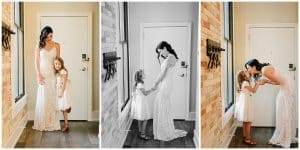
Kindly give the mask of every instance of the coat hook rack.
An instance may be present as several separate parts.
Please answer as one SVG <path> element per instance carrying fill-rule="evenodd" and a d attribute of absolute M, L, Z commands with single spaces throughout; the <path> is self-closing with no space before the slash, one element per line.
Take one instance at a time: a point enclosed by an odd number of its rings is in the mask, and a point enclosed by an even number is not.
<path fill-rule="evenodd" d="M 2 23 L 2 48 L 3 46 L 4 50 L 8 50 L 7 51 L 11 49 L 11 34 L 15 34 L 15 32 L 13 32 L 10 28 L 10 26 L 9 26 L 3 22 Z"/>
<path fill-rule="evenodd" d="M 207 47 L 207 55 L 209 58 L 209 60 L 207 68 L 210 69 L 217 68 L 221 63 L 220 64 L 220 59 L 221 51 L 225 51 L 226 50 L 220 47 L 220 43 L 214 41 L 209 39 L 207 39 L 206 44 L 207 44 L 206 49 Z"/>
<path fill-rule="evenodd" d="M 121 57 L 117 57 L 117 55 L 116 51 L 111 52 L 103 53 L 103 65 L 105 66 L 103 66 L 106 71 L 104 82 L 106 82 L 108 80 L 112 77 L 114 77 L 114 74 L 117 72 L 116 65 L 117 60 L 121 59 Z"/>

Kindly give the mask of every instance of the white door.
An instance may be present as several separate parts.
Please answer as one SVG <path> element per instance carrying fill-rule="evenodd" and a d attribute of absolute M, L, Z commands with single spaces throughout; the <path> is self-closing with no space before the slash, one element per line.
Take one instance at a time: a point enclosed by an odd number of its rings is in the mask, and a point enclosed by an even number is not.
<path fill-rule="evenodd" d="M 175 77 L 173 89 L 171 98 L 172 100 L 172 106 L 170 106 L 174 115 L 174 119 L 187 119 L 189 110 L 189 94 L 190 72 L 190 62 L 191 40 L 191 31 L 190 24 L 186 23 L 179 24 L 143 24 L 141 30 L 141 52 L 142 56 L 141 57 L 142 69 L 143 67 L 146 75 L 145 84 L 146 89 L 151 88 L 156 80 L 158 75 L 160 71 L 160 65 L 157 59 L 157 55 L 155 51 L 157 45 L 162 41 L 167 41 L 177 53 L 179 60 L 176 66 Z M 156 93 L 146 97 L 151 101 L 155 101 Z M 180 63 L 184 63 L 189 67 L 182 67 Z"/>
<path fill-rule="evenodd" d="M 71 94 L 73 99 L 72 111 L 69 115 L 69 120 L 88 120 L 88 101 L 90 101 L 88 94 L 89 87 L 88 83 L 89 71 L 93 68 L 89 68 L 89 62 L 82 59 L 82 54 L 86 54 L 91 59 L 91 54 L 89 50 L 90 49 L 89 40 L 91 40 L 90 36 L 91 34 L 88 28 L 88 16 L 40 16 L 40 29 L 47 25 L 53 29 L 53 35 L 54 41 L 60 43 L 61 56 L 64 60 L 66 69 L 67 69 L 69 74 L 68 77 L 70 81 L 71 90 Z M 62 115 L 60 119 L 63 119 Z"/>
<path fill-rule="evenodd" d="M 255 58 L 262 62 L 270 63 L 272 65 L 280 69 L 291 76 L 294 80 L 295 86 L 295 94 L 297 94 L 297 75 L 295 71 L 289 71 L 289 64 L 297 65 L 296 61 L 297 39 L 297 32 L 296 25 L 266 25 L 260 26 L 258 25 L 248 26 L 248 50 L 246 54 L 246 61 L 251 58 Z M 254 115 L 254 119 L 253 126 L 275 126 L 275 116 L 276 97 L 279 90 L 278 86 L 269 85 L 266 85 L 259 87 L 257 93 L 252 96 L 253 102 Z M 297 99 L 297 96 L 294 97 Z"/>

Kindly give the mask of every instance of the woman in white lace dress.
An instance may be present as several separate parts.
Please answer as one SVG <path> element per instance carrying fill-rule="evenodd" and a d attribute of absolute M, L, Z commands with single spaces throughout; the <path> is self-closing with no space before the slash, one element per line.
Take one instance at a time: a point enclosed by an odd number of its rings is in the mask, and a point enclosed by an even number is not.
<path fill-rule="evenodd" d="M 248 72 L 254 75 L 254 77 L 258 76 L 261 74 L 268 79 L 260 80 L 261 84 L 265 84 L 266 83 L 274 85 L 279 85 L 280 89 L 276 99 L 276 127 L 272 137 L 268 142 L 268 144 L 272 144 L 281 146 L 286 148 L 290 147 L 290 144 L 297 141 L 296 136 L 296 127 L 295 108 L 296 104 L 294 99 L 293 90 L 293 86 L 291 78 L 278 69 L 268 64 L 261 64 L 257 59 L 253 59 L 246 62 L 245 66 Z"/>
<path fill-rule="evenodd" d="M 33 129 L 41 131 L 52 131 L 61 129 L 60 124 L 59 116 L 59 112 L 56 108 L 56 103 L 57 105 L 56 98 L 56 79 L 53 64 L 54 58 L 60 56 L 60 45 L 52 40 L 53 34 L 53 30 L 48 25 L 42 29 L 39 43 L 35 51 L 35 68 L 37 76 L 38 83 L 37 98 L 35 112 Z"/>
<path fill-rule="evenodd" d="M 173 115 L 171 111 L 172 103 L 171 95 L 172 91 L 175 66 L 178 58 L 176 52 L 172 49 L 171 45 L 164 41 L 163 41 L 157 46 L 156 51 L 158 54 L 158 60 L 161 56 L 163 59 L 161 66 L 161 71 L 154 85 L 153 90 L 158 88 L 158 92 L 154 104 L 153 121 L 153 125 L 154 139 L 165 141 L 169 141 L 174 139 L 180 137 L 186 136 L 187 132 L 182 130 L 175 129 L 173 119 Z"/>

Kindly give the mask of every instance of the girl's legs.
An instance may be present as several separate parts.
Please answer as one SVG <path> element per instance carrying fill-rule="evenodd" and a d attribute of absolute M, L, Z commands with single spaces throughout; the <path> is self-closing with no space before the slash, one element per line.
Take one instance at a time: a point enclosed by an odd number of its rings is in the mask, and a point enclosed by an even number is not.
<path fill-rule="evenodd" d="M 143 120 L 145 121 L 138 121 L 139 130 L 139 134 L 138 137 L 145 140 L 149 140 L 151 138 L 147 136 L 145 130 L 146 132 L 147 120 Z"/>
<path fill-rule="evenodd" d="M 142 128 L 141 132 L 142 134 L 146 134 L 146 132 L 147 120 L 142 121 L 143 123 L 142 124 Z"/>
<path fill-rule="evenodd" d="M 138 120 L 138 127 L 139 135 L 142 131 L 142 121 Z"/>
<path fill-rule="evenodd" d="M 243 136 L 245 139 L 246 135 L 246 124 L 248 123 L 244 122 L 243 123 Z"/>
<path fill-rule="evenodd" d="M 64 128 L 62 130 L 63 132 L 67 131 L 69 127 L 68 124 L 68 112 L 67 111 L 63 111 L 64 121 Z"/>
<path fill-rule="evenodd" d="M 252 122 L 245 122 L 245 137 L 244 142 L 245 142 L 250 145 L 254 145 L 257 143 L 255 141 L 251 140 L 251 134 L 250 136 L 251 131 L 250 133 L 251 129 L 251 126 Z"/>

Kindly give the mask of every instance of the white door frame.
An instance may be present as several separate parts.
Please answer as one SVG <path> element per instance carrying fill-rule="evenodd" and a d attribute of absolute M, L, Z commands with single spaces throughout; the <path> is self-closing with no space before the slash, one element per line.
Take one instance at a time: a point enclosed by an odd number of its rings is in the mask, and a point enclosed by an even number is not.
<path fill-rule="evenodd" d="M 190 93 L 190 78 L 191 54 L 191 45 L 192 47 L 191 38 L 192 34 L 191 33 L 191 23 L 185 22 L 180 22 L 178 23 L 141 23 L 140 26 L 140 50 L 141 48 L 140 58 L 141 66 L 143 66 L 144 54 L 143 46 L 144 28 L 159 27 L 187 27 L 188 29 L 188 37 L 187 37 L 189 45 L 188 48 L 187 55 L 189 58 L 188 64 L 187 73 L 187 81 L 188 81 L 185 86 L 185 89 L 187 89 L 186 100 L 186 105 L 185 110 L 186 108 L 185 120 L 188 120 L 189 118 L 189 111 Z"/>
<path fill-rule="evenodd" d="M 294 28 L 296 31 L 294 35 L 295 36 L 295 40 L 294 42 L 296 43 L 295 47 L 294 56 L 295 56 L 293 61 L 295 62 L 294 64 L 297 69 L 298 70 L 298 51 L 298 24 L 296 23 L 265 23 L 261 24 L 246 24 L 246 26 L 245 31 L 246 29 L 245 36 L 245 58 L 246 60 L 250 58 L 248 57 L 251 53 L 249 48 L 250 44 L 249 45 L 250 38 L 249 33 L 251 28 L 286 28 Z M 298 84 L 298 79 L 299 81 L 298 75 L 298 71 L 296 71 L 296 73 L 295 71 L 297 77 L 296 79 L 297 83 L 295 84 Z M 298 94 L 297 95 L 296 93 L 295 98 L 298 99 Z M 298 105 L 297 106 L 298 108 Z"/>
<path fill-rule="evenodd" d="M 88 44 L 87 44 L 88 46 L 87 55 L 89 59 L 89 62 L 87 63 L 88 69 L 87 68 L 88 76 L 88 81 L 87 85 L 88 85 L 87 93 L 88 97 L 87 96 L 88 101 L 87 108 L 88 113 L 87 119 L 88 121 L 92 121 L 93 120 L 92 115 L 92 73 L 92 62 L 93 64 L 92 55 L 92 40 L 93 42 L 92 35 L 92 12 L 44 12 L 42 13 L 38 13 L 37 16 L 37 34 L 40 33 L 41 17 L 53 16 L 54 17 L 76 17 L 74 16 L 83 17 L 87 17 L 88 19 L 88 40 L 87 38 Z"/>

